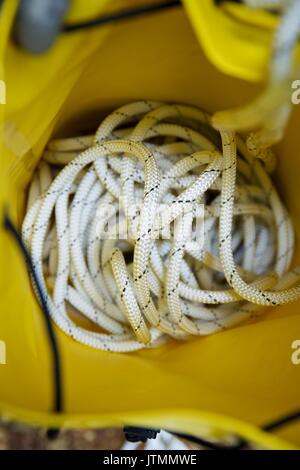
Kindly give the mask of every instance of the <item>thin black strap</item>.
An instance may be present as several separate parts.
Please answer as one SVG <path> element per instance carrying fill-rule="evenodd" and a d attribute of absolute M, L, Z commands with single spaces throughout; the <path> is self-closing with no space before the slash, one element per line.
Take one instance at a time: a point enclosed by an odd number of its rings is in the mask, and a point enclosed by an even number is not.
<path fill-rule="evenodd" d="M 61 370 L 61 362 L 57 339 L 53 327 L 47 302 L 45 298 L 37 276 L 33 262 L 29 252 L 20 234 L 8 215 L 6 214 L 4 218 L 4 227 L 13 237 L 17 243 L 25 259 L 37 291 L 44 319 L 52 355 L 53 363 L 53 377 L 54 391 L 53 412 L 61 412 L 63 408 L 62 375 Z"/>
<path fill-rule="evenodd" d="M 72 32 L 108 24 L 114 22 L 128 19 L 137 17 L 143 15 L 156 12 L 181 5 L 181 0 L 169 0 L 160 3 L 156 3 L 152 4 L 144 5 L 105 15 L 89 20 L 76 23 L 65 24 L 62 29 L 63 32 Z"/>
<path fill-rule="evenodd" d="M 292 423 L 292 422 L 300 419 L 300 410 L 296 410 L 296 411 L 281 417 L 263 426 L 263 430 L 267 431 L 271 431 L 275 429 L 277 429 L 288 424 Z"/>

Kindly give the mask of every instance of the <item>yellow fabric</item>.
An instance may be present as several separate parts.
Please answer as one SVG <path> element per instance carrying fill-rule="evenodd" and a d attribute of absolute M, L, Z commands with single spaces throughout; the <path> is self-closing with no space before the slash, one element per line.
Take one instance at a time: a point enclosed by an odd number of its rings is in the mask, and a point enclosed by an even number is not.
<path fill-rule="evenodd" d="M 300 447 L 300 424 L 295 424 L 278 431 L 278 436 L 267 436 L 255 427 L 299 407 L 300 367 L 291 363 L 291 343 L 300 336 L 299 303 L 267 311 L 259 321 L 205 338 L 170 343 L 157 350 L 120 355 L 96 351 L 78 344 L 57 330 L 63 365 L 65 412 L 61 417 L 51 413 L 52 387 L 50 354 L 40 309 L 35 299 L 24 263 L 14 241 L 0 228 L 1 267 L 0 272 L 0 338 L 7 344 L 7 365 L 0 365 L 0 412 L 17 419 L 41 424 L 56 425 L 104 426 L 128 423 L 163 426 L 196 434 L 219 435 L 227 431 L 237 432 L 267 447 L 278 448 Z M 23 214 L 25 189 L 46 142 L 52 135 L 63 136 L 88 129 L 93 130 L 107 112 L 124 103 L 144 98 L 193 104 L 212 111 L 246 103 L 258 93 L 258 86 L 220 73 L 208 62 L 199 45 L 185 12 L 179 8 L 174 9 L 106 27 L 63 36 L 49 53 L 40 57 L 31 56 L 10 43 L 5 46 L 4 66 L 7 89 L 7 104 L 0 109 L 4 113 L 0 177 L 1 215 L 5 205 L 20 226 Z M 279 165 L 277 181 L 299 234 L 300 205 L 297 195 L 300 173 L 297 120 L 299 110 L 295 109 L 286 137 L 278 149 Z M 87 18 L 102 10 L 99 2 L 97 12 L 93 1 L 89 15 L 86 9 L 89 3 L 76 1 L 72 16 L 79 20 L 83 3 Z M 15 2 L 11 1 L 0 19 L 7 25 L 12 20 Z M 227 57 L 235 52 L 230 48 Z"/>

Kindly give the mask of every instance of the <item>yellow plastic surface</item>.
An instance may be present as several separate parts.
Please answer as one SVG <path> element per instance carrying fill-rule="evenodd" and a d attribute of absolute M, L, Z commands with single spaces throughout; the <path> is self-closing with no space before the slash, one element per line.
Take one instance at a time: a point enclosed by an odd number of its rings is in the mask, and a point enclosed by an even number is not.
<path fill-rule="evenodd" d="M 127 354 L 114 354 L 93 350 L 77 343 L 56 329 L 62 358 L 65 412 L 60 416 L 51 413 L 52 400 L 51 359 L 41 312 L 33 294 L 26 268 L 14 241 L 0 227 L 0 339 L 7 344 L 7 365 L 0 365 L 0 413 L 17 420 L 52 426 L 106 426 L 126 423 L 167 427 L 195 434 L 216 436 L 228 431 L 238 433 L 268 448 L 285 448 L 300 447 L 300 425 L 296 424 L 284 427 L 275 435 L 268 435 L 260 431 L 257 427 L 299 407 L 300 367 L 291 363 L 291 343 L 300 337 L 299 303 L 267 311 L 260 320 L 205 338 L 198 338 L 185 342 L 171 342 L 159 349 Z M 185 12 L 180 7 L 107 27 L 61 37 L 53 49 L 47 55 L 34 57 L 17 48 L 11 41 L 5 45 L 3 61 L 7 90 L 7 105 L 0 105 L 3 118 L 0 171 L 0 199 L 1 215 L 5 206 L 20 226 L 22 219 L 26 187 L 49 136 L 60 136 L 95 128 L 107 112 L 124 103 L 144 98 L 198 105 L 211 111 L 245 103 L 258 93 L 258 86 L 225 75 L 215 69 L 201 50 Z M 279 149 L 278 186 L 294 220 L 299 236 L 300 202 L 298 193 L 300 177 L 299 140 L 299 107 L 295 111 L 286 136 Z M 11 0 L 0 18 L 7 25 L 12 19 L 15 1 Z M 84 4 L 86 16 L 88 2 L 76 2 L 72 14 L 74 19 L 81 15 L 75 10 Z"/>
<path fill-rule="evenodd" d="M 277 24 L 277 16 L 260 9 L 255 10 L 243 5 L 225 1 L 216 6 L 215 0 L 183 0 L 186 9 L 196 34 L 200 41 L 207 56 L 212 63 L 224 73 L 243 79 L 256 82 L 266 79 L 273 33 Z"/>

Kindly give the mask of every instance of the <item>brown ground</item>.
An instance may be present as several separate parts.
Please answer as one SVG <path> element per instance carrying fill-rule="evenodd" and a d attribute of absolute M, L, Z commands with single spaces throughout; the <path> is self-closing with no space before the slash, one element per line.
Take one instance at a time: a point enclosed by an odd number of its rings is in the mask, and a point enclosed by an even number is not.
<path fill-rule="evenodd" d="M 48 438 L 46 429 L 39 428 L 35 428 L 19 424 L 7 422 L 2 422 L 0 425 L 0 450 L 83 450 L 113 450 L 120 449 L 125 441 L 122 429 L 84 430 L 69 430 L 65 429 L 61 430 L 55 438 L 51 439 Z M 196 450 L 201 449 L 197 445 L 189 443 L 190 448 Z M 140 447 L 142 450 L 143 446 L 141 443 Z"/>
<path fill-rule="evenodd" d="M 122 431 L 118 429 L 92 430 L 62 430 L 55 439 L 48 439 L 46 429 L 34 428 L 22 425 L 9 423 L 0 424 L 0 450 L 10 449 L 15 450 L 44 450 L 49 449 L 68 450 L 73 450 L 77 449 L 84 450 L 111 450 L 118 449 L 122 446 L 124 439 Z"/>

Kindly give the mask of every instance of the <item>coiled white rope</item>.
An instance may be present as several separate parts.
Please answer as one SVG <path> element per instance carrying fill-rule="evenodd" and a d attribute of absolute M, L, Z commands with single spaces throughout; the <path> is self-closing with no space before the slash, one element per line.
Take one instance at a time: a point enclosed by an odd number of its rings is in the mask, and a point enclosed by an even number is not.
<path fill-rule="evenodd" d="M 36 171 L 29 190 L 28 207 L 21 233 L 30 251 L 53 320 L 69 336 L 92 347 L 110 351 L 126 352 L 160 344 L 169 336 L 180 339 L 192 335 L 206 335 L 231 327 L 248 318 L 260 314 L 261 307 L 294 301 L 300 297 L 300 286 L 292 287 L 300 278 L 300 268 L 288 272 L 294 249 L 294 236 L 291 221 L 271 181 L 268 171 L 274 167 L 274 156 L 255 147 L 251 153 L 242 139 L 231 132 L 221 131 L 221 137 L 211 127 L 211 116 L 195 107 L 143 101 L 123 106 L 105 118 L 95 135 L 56 140 L 50 142 Z M 77 314 L 89 319 L 91 327 L 82 326 Z"/>

